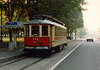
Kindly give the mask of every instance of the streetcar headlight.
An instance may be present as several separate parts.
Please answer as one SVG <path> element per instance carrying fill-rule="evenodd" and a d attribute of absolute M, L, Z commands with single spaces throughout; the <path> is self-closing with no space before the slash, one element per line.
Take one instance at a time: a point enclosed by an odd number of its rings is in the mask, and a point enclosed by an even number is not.
<path fill-rule="evenodd" d="M 34 41 L 32 42 L 35 44 L 38 42 Z"/>
<path fill-rule="evenodd" d="M 42 45 L 42 42 L 39 42 L 40 45 Z"/>

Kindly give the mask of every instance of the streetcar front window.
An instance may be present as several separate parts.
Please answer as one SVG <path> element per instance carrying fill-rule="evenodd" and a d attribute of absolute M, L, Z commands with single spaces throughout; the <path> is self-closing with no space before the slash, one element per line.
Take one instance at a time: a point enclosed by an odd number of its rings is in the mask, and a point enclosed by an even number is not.
<path fill-rule="evenodd" d="M 42 26 L 42 36 L 48 36 L 48 26 Z"/>
<path fill-rule="evenodd" d="M 26 26 L 26 36 L 29 36 L 29 26 Z"/>
<path fill-rule="evenodd" d="M 39 36 L 39 26 L 32 26 L 32 36 Z"/>

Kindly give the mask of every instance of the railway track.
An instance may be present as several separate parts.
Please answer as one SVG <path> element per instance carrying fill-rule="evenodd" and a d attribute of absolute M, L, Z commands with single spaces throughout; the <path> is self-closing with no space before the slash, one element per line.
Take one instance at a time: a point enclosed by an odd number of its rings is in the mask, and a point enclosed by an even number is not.
<path fill-rule="evenodd" d="M 14 60 L 22 57 L 26 55 L 24 54 L 26 53 L 22 54 L 10 57 L 3 59 L 0 60 L 0 64 L 3 63 Z"/>
<path fill-rule="evenodd" d="M 32 63 L 25 66 L 19 69 L 19 70 L 23 70 L 31 66 L 32 65 L 33 65 L 46 58 L 42 58 L 34 62 L 32 62 Z"/>
<path fill-rule="evenodd" d="M 8 58 L 2 59 L 0 61 L 0 67 L 2 67 L 13 63 L 27 58 L 29 57 L 24 53 L 25 54 L 22 54 L 14 56 Z"/>
<path fill-rule="evenodd" d="M 30 58 L 30 55 L 20 54 L 22 55 L 19 55 L 11 57 L 4 59 L 0 60 L 0 68 L 4 67 L 8 65 L 10 65 L 17 62 L 25 59 L 25 60 Z M 21 69 L 21 66 L 19 70 L 23 70 L 31 66 L 31 65 L 35 65 L 33 64 L 37 63 L 42 60 L 46 58 L 44 57 L 41 58 L 28 64 L 23 66 Z M 34 59 L 34 58 L 33 57 L 33 59 Z"/>
<path fill-rule="evenodd" d="M 0 63 L 0 67 L 3 67 L 10 64 L 17 62 L 24 59 L 29 58 L 27 57 L 19 57 L 21 58 L 17 58 L 9 61 L 3 62 L 1 65 Z"/>

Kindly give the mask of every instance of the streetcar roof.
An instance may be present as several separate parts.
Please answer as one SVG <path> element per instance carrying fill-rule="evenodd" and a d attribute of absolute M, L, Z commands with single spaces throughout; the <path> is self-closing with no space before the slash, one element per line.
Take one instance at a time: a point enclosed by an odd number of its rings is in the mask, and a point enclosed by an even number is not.
<path fill-rule="evenodd" d="M 62 25 L 52 21 L 48 20 L 43 20 L 37 19 L 35 20 L 31 20 L 25 23 L 25 25 L 29 24 L 27 25 L 36 24 L 45 24 L 57 26 L 61 27 L 66 29 L 66 27 Z"/>

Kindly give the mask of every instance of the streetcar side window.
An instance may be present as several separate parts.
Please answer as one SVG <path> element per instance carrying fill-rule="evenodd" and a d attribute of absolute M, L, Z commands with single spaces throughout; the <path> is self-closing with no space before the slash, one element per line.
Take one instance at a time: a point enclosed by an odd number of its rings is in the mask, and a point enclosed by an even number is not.
<path fill-rule="evenodd" d="M 29 26 L 26 26 L 26 36 L 29 36 Z"/>
<path fill-rule="evenodd" d="M 42 36 L 48 36 L 48 26 L 42 26 Z"/>
<path fill-rule="evenodd" d="M 32 36 L 39 36 L 39 26 L 32 26 Z"/>

